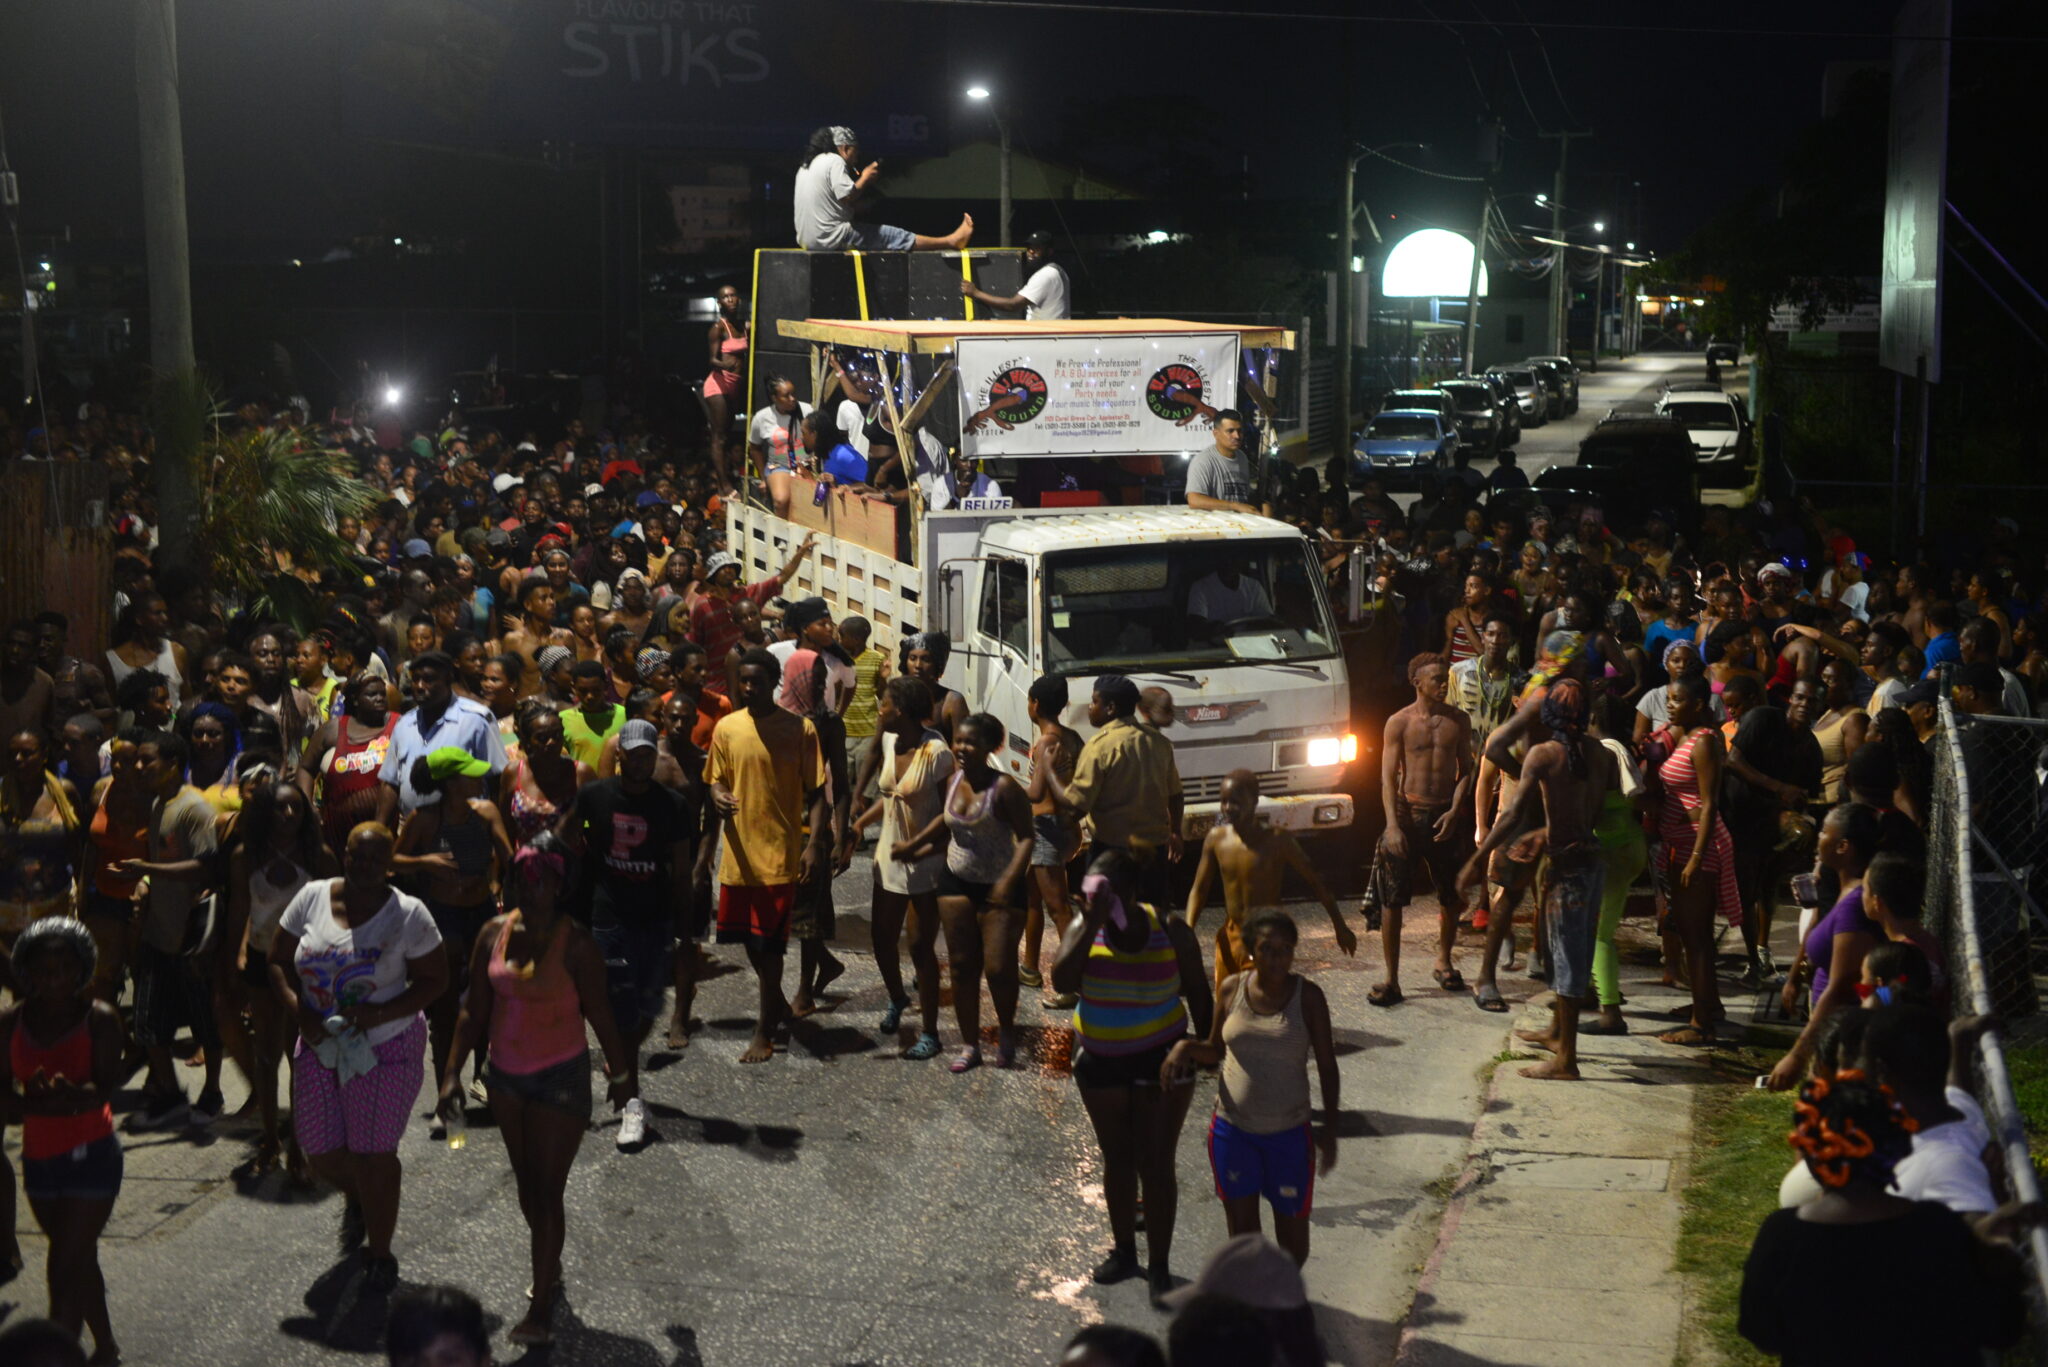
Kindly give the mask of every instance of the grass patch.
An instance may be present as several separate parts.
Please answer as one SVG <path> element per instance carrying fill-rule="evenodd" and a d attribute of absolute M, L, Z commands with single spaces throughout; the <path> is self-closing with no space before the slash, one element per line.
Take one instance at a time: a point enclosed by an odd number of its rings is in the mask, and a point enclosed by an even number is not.
<path fill-rule="evenodd" d="M 2048 1184 L 2048 1042 L 2024 1045 L 2006 1045 L 2005 1059 L 2021 1114 L 2036 1172 Z"/>
<path fill-rule="evenodd" d="M 1763 1367 L 1776 1361 L 1753 1347 L 1736 1331 L 1743 1267 L 1758 1227 L 1777 1202 L 1778 1186 L 1793 1157 L 1785 1136 L 1791 1125 L 1791 1097 L 1754 1089 L 1752 1079 L 1775 1062 L 1773 1054 L 1753 1049 L 1715 1050 L 1715 1070 L 1726 1083 L 1696 1089 L 1693 1119 L 1693 1152 L 1682 1202 L 1681 1235 L 1676 1257 L 1676 1269 L 1688 1280 L 1695 1309 L 1690 1334 L 1681 1342 L 1680 1367 L 1704 1360 L 1692 1347 L 1693 1339 L 1703 1339 L 1717 1361 L 1729 1367 Z"/>

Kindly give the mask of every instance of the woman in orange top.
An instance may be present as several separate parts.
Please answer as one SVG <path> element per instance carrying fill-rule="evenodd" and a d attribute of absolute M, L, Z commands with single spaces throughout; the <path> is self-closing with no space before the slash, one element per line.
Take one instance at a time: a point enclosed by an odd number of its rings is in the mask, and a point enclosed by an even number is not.
<path fill-rule="evenodd" d="M 110 776 L 100 782 L 95 797 L 94 814 L 88 827 L 90 876 L 85 881 L 82 917 L 95 942 L 97 953 L 94 994 L 100 1001 L 118 1002 L 133 934 L 135 894 L 141 878 L 121 871 L 127 861 L 147 859 L 147 835 L 152 799 L 140 772 L 138 747 L 133 741 L 117 737 L 110 746 Z"/>

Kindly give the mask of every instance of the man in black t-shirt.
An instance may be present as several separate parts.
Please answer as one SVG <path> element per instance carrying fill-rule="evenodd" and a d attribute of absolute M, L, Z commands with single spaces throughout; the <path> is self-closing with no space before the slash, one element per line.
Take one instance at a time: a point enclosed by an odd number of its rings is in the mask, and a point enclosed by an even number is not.
<path fill-rule="evenodd" d="M 1819 746 L 1810 728 L 1818 703 L 1818 686 L 1804 678 L 1794 684 L 1784 709 L 1766 705 L 1751 706 L 1744 712 L 1730 746 L 1724 771 L 1722 808 L 1735 848 L 1738 887 L 1743 903 L 1743 935 L 1750 959 L 1746 974 L 1762 966 L 1767 955 L 1782 839 L 1781 813 L 1801 813 L 1821 789 L 1822 765 Z M 1739 675 L 1728 682 L 1728 693 L 1754 688 L 1754 680 Z"/>
<path fill-rule="evenodd" d="M 640 720 L 626 722 L 618 736 L 618 775 L 582 787 L 561 826 L 563 837 L 579 852 L 590 893 L 592 933 L 605 957 L 608 994 L 621 1035 L 637 1050 L 657 1018 L 672 969 L 670 953 L 674 925 L 686 922 L 693 823 L 682 795 L 653 781 L 658 758 L 658 734 L 652 723 Z M 634 1149 L 646 1138 L 645 1106 L 637 1097 L 624 1108 L 616 1145 L 622 1150 Z"/>

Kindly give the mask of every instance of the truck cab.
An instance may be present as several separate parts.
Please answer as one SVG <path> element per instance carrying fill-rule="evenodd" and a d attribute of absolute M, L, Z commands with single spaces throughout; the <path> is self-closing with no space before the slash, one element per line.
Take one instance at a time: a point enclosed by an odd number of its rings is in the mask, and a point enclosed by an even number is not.
<path fill-rule="evenodd" d="M 1358 756 L 1358 740 L 1349 727 L 1349 684 L 1335 620 L 1312 544 L 1295 527 L 1251 514 L 1145 506 L 1087 511 L 990 509 L 932 512 L 920 519 L 919 567 L 868 563 L 849 575 L 864 553 L 824 537 L 786 594 L 820 593 L 838 614 L 861 611 L 877 624 L 876 645 L 894 658 L 897 641 L 914 630 L 944 630 L 954 645 L 944 682 L 1003 723 L 1010 737 L 1000 765 L 1027 782 L 1033 731 L 1026 705 L 1028 688 L 1040 675 L 1060 674 L 1071 680 L 1071 702 L 1061 720 L 1087 737 L 1087 705 L 1096 677 L 1115 673 L 1171 692 L 1177 713 L 1171 731 L 1186 804 L 1183 835 L 1197 839 L 1214 823 L 1223 780 L 1239 767 L 1258 773 L 1267 823 L 1304 833 L 1348 827 L 1354 816 L 1345 773 Z M 805 528 L 737 503 L 730 512 L 733 545 L 747 545 L 762 572 Z M 878 614 L 854 588 L 861 583 L 892 583 L 891 611 Z"/>

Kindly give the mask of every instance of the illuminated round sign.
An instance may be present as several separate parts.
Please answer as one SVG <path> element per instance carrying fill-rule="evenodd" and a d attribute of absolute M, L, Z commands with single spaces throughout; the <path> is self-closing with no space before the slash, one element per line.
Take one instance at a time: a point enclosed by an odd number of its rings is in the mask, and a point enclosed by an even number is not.
<path fill-rule="evenodd" d="M 1383 270 L 1382 293 L 1389 297 L 1464 297 L 1468 292 L 1473 256 L 1472 241 L 1457 232 L 1435 228 L 1416 231 L 1395 244 L 1387 256 Z M 1482 297 L 1488 293 L 1488 273 L 1482 260 L 1480 267 L 1478 292 Z"/>

